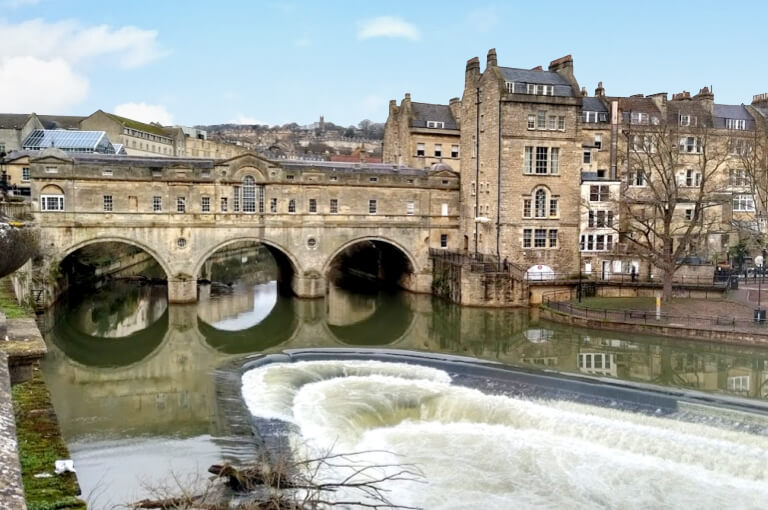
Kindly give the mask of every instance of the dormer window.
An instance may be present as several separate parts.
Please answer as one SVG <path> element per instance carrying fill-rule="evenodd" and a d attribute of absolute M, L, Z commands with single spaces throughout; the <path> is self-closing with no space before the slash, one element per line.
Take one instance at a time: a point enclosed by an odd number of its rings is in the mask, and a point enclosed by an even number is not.
<path fill-rule="evenodd" d="M 507 93 L 515 93 L 515 82 L 505 82 L 506 88 Z"/>
<path fill-rule="evenodd" d="M 726 128 L 729 129 L 742 130 L 746 130 L 746 120 L 742 119 L 726 119 Z"/>
<path fill-rule="evenodd" d="M 590 123 L 607 122 L 607 112 L 585 111 L 583 114 L 583 121 L 586 123 Z"/>
<path fill-rule="evenodd" d="M 538 95 L 546 95 L 550 96 L 554 95 L 554 85 L 534 84 L 530 84 L 530 82 L 527 86 L 527 94 Z"/>
<path fill-rule="evenodd" d="M 680 115 L 680 126 L 690 126 L 691 124 L 691 116 L 689 115 Z"/>
<path fill-rule="evenodd" d="M 647 113 L 639 112 L 631 112 L 631 116 L 630 120 L 632 124 L 648 124 L 649 117 Z"/>
<path fill-rule="evenodd" d="M 441 121 L 427 121 L 427 127 L 430 128 L 435 128 L 442 129 L 445 127 L 445 123 Z"/>

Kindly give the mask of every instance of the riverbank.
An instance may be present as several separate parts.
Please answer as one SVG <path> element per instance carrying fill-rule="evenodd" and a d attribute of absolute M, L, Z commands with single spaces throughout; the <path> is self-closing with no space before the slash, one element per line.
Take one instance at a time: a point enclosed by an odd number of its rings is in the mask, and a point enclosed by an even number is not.
<path fill-rule="evenodd" d="M 737 345 L 768 347 L 768 324 L 755 322 L 750 315 L 751 309 L 742 304 L 726 300 L 676 299 L 664 304 L 658 316 L 655 310 L 655 299 L 642 297 L 626 298 L 593 297 L 584 299 L 580 302 L 545 302 L 540 307 L 541 318 L 564 324 L 579 327 L 682 338 Z"/>
<path fill-rule="evenodd" d="M 0 281 L 0 308 L 8 317 L 5 325 L 6 329 L 0 342 L 0 442 L 3 446 L 0 456 L 0 487 L 2 487 L 0 508 L 17 509 L 27 508 L 41 510 L 67 508 L 86 508 L 85 503 L 77 498 L 79 487 L 75 475 L 71 473 L 61 476 L 53 475 L 55 460 L 69 458 L 69 453 L 61 435 L 49 393 L 38 366 L 47 349 L 35 321 L 33 311 L 24 305 L 19 305 L 7 277 Z M 52 476 L 34 476 L 46 473 Z"/>

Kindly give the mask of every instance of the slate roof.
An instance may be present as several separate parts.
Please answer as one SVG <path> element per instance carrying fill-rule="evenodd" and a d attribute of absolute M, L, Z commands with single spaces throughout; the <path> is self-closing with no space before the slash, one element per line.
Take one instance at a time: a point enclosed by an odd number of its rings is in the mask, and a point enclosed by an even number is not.
<path fill-rule="evenodd" d="M 554 96 L 565 96 L 569 97 L 574 95 L 570 83 L 558 73 L 551 71 L 546 71 L 532 70 L 504 67 L 499 67 L 505 81 L 526 84 L 537 84 L 554 85 Z"/>
<path fill-rule="evenodd" d="M 591 97 L 587 96 L 582 98 L 582 110 L 584 111 L 605 112 L 609 111 L 607 106 L 603 102 L 600 98 L 596 97 Z"/>
<path fill-rule="evenodd" d="M 431 121 L 444 122 L 444 129 L 450 129 L 455 130 L 459 129 L 449 106 L 445 105 L 425 103 L 411 102 L 411 114 L 410 125 L 413 127 L 427 127 L 427 121 Z"/>
<path fill-rule="evenodd" d="M 107 163 L 111 165 L 120 164 L 129 166 L 148 167 L 173 167 L 174 165 L 192 168 L 198 168 L 209 169 L 214 167 L 214 160 L 210 159 L 187 158 L 167 157 L 108 155 L 96 153 L 73 153 L 67 155 L 76 162 L 89 163 Z"/>
<path fill-rule="evenodd" d="M 711 114 L 701 101 L 693 99 L 687 100 L 678 100 L 668 101 L 667 106 L 667 122 L 671 125 L 679 125 L 679 115 L 690 115 L 696 118 L 691 120 L 691 126 L 713 126 L 713 119 Z"/>
<path fill-rule="evenodd" d="M 755 120 L 743 104 L 739 105 L 730 105 L 714 104 L 713 111 L 714 119 L 714 126 L 717 128 L 726 128 L 726 120 L 729 119 L 745 120 L 746 130 L 752 130 L 755 126 Z"/>
<path fill-rule="evenodd" d="M 4 113 L 0 115 L 0 129 L 21 129 L 26 123 L 30 116 L 29 114 L 14 114 Z"/>
<path fill-rule="evenodd" d="M 37 115 L 45 129 L 80 129 L 80 122 L 87 117 L 79 116 L 46 115 Z"/>

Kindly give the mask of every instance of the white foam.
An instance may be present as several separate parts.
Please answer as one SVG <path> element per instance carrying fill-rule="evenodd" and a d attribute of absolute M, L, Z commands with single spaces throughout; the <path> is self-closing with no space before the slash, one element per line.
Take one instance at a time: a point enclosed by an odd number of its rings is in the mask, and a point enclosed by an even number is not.
<path fill-rule="evenodd" d="M 428 483 L 394 482 L 391 487 L 396 503 L 427 508 L 590 507 L 616 508 L 701 507 L 763 508 L 768 495 L 768 438 L 691 423 L 568 402 L 542 402 L 486 395 L 476 390 L 451 385 L 447 373 L 435 369 L 398 363 L 324 361 L 267 365 L 244 375 L 243 393 L 253 415 L 285 419 L 297 425 L 308 454 L 333 448 L 339 451 L 370 451 L 364 459 L 372 464 L 416 463 L 423 471 Z M 343 475 L 326 470 L 321 476 L 329 479 Z"/>

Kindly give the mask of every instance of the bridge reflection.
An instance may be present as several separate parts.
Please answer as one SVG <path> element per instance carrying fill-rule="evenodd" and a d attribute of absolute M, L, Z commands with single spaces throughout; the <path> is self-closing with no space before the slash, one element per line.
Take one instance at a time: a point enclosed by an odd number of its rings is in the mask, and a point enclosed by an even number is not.
<path fill-rule="evenodd" d="M 49 312 L 44 334 L 51 350 L 43 365 L 66 437 L 84 438 L 91 434 L 131 434 L 159 430 L 175 434 L 212 432 L 216 426 L 216 392 L 211 374 L 217 367 L 246 354 L 304 347 L 378 346 L 466 355 L 507 363 L 716 392 L 761 399 L 768 398 L 768 350 L 576 329 L 539 321 L 533 311 L 462 308 L 429 297 L 405 293 L 358 296 L 336 288 L 324 300 L 303 300 L 281 296 L 274 285 L 250 286 L 251 297 L 231 293 L 190 305 L 164 305 L 164 293 L 150 290 L 118 291 L 127 298 L 115 302 L 104 295 Z M 93 312 L 108 308 L 112 313 Z"/>

